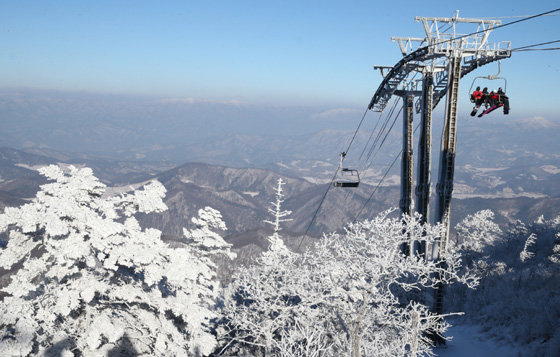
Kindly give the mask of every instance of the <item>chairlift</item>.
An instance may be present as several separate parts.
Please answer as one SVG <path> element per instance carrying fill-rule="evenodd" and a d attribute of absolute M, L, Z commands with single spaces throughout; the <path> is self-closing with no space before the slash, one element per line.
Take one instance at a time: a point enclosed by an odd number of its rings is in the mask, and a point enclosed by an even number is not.
<path fill-rule="evenodd" d="M 507 94 L 507 82 L 506 78 L 502 77 L 498 77 L 501 71 L 501 60 L 498 60 L 498 73 L 494 75 L 482 76 L 475 77 L 472 83 L 468 93 L 470 101 L 474 104 L 476 102 L 472 95 L 473 91 L 473 88 L 480 87 L 487 87 L 489 86 L 484 86 L 477 84 L 475 87 L 475 83 L 479 80 L 483 79 L 484 80 L 489 80 L 491 81 L 496 80 L 503 81 L 503 85 L 498 85 L 491 88 L 490 90 L 492 90 L 498 87 L 502 88 L 503 92 Z"/>
<path fill-rule="evenodd" d="M 359 174 L 357 170 L 353 169 L 346 168 L 342 168 L 341 173 L 342 178 L 338 181 L 336 181 L 333 183 L 335 187 L 345 187 L 349 188 L 354 187 L 358 187 L 360 182 Z"/>
<path fill-rule="evenodd" d="M 340 172 L 341 172 L 341 179 L 332 183 L 336 187 L 350 188 L 354 187 L 358 187 L 360 182 L 359 172 L 357 170 L 353 169 L 346 168 L 342 168 Z M 340 167 L 342 167 L 342 162 L 347 153 L 343 152 L 340 155 Z"/>

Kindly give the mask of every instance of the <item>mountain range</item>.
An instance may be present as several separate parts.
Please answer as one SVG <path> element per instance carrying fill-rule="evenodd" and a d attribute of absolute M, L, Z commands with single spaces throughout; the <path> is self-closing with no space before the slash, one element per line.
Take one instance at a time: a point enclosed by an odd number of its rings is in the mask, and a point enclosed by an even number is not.
<path fill-rule="evenodd" d="M 398 185 L 376 186 L 365 183 L 354 189 L 336 188 L 327 183 L 316 184 L 300 177 L 292 176 L 266 169 L 246 168 L 236 168 L 198 163 L 189 163 L 171 168 L 161 165 L 132 162 L 97 161 L 74 158 L 63 162 L 57 159 L 2 147 L 0 151 L 0 205 L 18 205 L 33 197 L 40 184 L 45 182 L 34 168 L 51 163 L 73 164 L 92 167 L 96 175 L 112 189 L 156 179 L 163 183 L 167 190 L 165 201 L 170 209 L 162 214 L 141 217 L 141 222 L 146 226 L 157 228 L 170 237 L 181 237 L 183 227 L 191 228 L 190 220 L 201 207 L 210 206 L 221 212 L 228 227 L 227 235 L 241 246 L 248 242 L 246 238 L 258 230 L 260 236 L 271 234 L 263 220 L 272 219 L 268 210 L 275 199 L 274 195 L 278 180 L 282 178 L 285 198 L 282 208 L 292 211 L 292 221 L 285 224 L 284 232 L 287 236 L 300 237 L 307 232 L 309 236 L 316 236 L 322 233 L 339 230 L 354 220 L 367 218 L 386 209 L 398 207 L 400 191 Z M 453 201 L 452 224 L 481 209 L 489 208 L 496 212 L 497 222 L 503 225 L 520 220 L 529 222 L 543 214 L 547 219 L 554 218 L 560 211 L 560 195 L 517 195 L 511 191 L 508 195 L 456 195 Z M 535 180 L 526 177 L 547 173 L 549 184 L 558 183 L 558 174 L 509 169 L 500 171 L 500 175 L 508 174 L 519 178 L 519 185 L 525 185 Z M 483 186 L 489 183 L 475 181 Z M 554 191 L 556 186 L 547 190 Z"/>
<path fill-rule="evenodd" d="M 33 196 L 44 180 L 34 168 L 53 163 L 91 167 L 99 178 L 110 187 L 118 187 L 158 179 L 166 186 L 168 211 L 159 217 L 142 217 L 143 223 L 161 229 L 167 237 L 179 237 L 198 209 L 208 205 L 221 211 L 229 228 L 228 238 L 242 246 L 270 233 L 263 221 L 271 218 L 268 212 L 279 177 L 285 182 L 285 209 L 291 210 L 293 221 L 286 223 L 283 233 L 289 237 L 316 236 L 324 232 L 339 230 L 352 220 L 367 218 L 380 211 L 398 206 L 399 198 L 401 134 L 399 117 L 389 121 L 385 115 L 369 114 L 359 131 L 347 130 L 357 123 L 347 120 L 359 114 L 357 110 L 326 110 L 322 108 L 249 108 L 234 102 L 199 102 L 191 100 L 158 100 L 52 95 L 5 93 L 0 95 L 0 112 L 4 128 L 0 136 L 0 206 L 21 204 Z M 557 143 L 560 132 L 560 122 L 540 117 L 515 119 L 497 114 L 477 119 L 465 113 L 459 116 L 452 224 L 469 214 L 488 207 L 495 211 L 498 223 L 505 225 L 519 219 L 528 223 L 543 214 L 549 220 L 560 212 L 560 154 Z M 359 170 L 361 182 L 359 189 L 341 189 L 330 186 L 342 151 L 348 151 L 343 166 Z M 437 182 L 441 118 L 436 116 L 434 120 L 432 158 L 432 192 Z"/>

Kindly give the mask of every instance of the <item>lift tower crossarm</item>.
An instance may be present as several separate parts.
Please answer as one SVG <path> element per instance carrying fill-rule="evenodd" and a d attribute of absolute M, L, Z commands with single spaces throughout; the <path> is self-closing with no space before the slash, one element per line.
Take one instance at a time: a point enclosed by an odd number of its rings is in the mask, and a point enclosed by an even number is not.
<path fill-rule="evenodd" d="M 455 16 L 450 18 L 442 17 L 415 17 L 415 22 L 421 22 L 426 33 L 426 38 L 429 45 L 434 53 L 444 53 L 450 49 L 461 47 L 463 50 L 463 56 L 469 52 L 475 53 L 479 51 L 488 49 L 488 38 L 492 30 L 495 26 L 499 26 L 502 22 L 498 20 L 462 18 Z M 458 34 L 456 24 L 478 24 L 477 30 L 469 34 Z M 452 32 L 440 32 L 440 24 L 452 24 Z"/>
<path fill-rule="evenodd" d="M 401 37 L 393 37 L 390 39 L 394 42 L 397 42 L 402 53 L 404 57 L 405 56 L 414 51 L 414 46 L 412 45 L 416 42 L 421 43 L 419 44 L 426 43 L 426 38 Z"/>
<path fill-rule="evenodd" d="M 416 22 L 420 22 L 426 23 L 430 21 L 434 23 L 440 22 L 441 23 L 473 23 L 484 24 L 501 25 L 501 20 L 479 19 L 471 18 L 449 17 L 424 17 L 416 16 L 415 19 Z"/>

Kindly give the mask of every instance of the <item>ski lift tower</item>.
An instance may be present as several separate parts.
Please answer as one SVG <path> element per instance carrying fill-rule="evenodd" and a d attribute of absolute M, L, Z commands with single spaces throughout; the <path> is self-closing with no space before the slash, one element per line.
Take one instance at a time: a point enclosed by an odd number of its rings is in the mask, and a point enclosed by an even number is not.
<path fill-rule="evenodd" d="M 489 44 L 488 38 L 493 28 L 502 24 L 497 20 L 460 18 L 457 11 L 451 18 L 429 17 L 416 17 L 415 22 L 421 22 L 426 34 L 426 38 L 413 38 L 393 37 L 392 41 L 398 41 L 403 57 L 394 67 L 380 66 L 373 67 L 382 71 L 383 79 L 369 105 L 370 110 L 383 112 L 393 94 L 403 96 L 402 90 L 418 72 L 422 75 L 422 91 L 415 105 L 416 113 L 421 113 L 421 130 L 419 143 L 418 176 L 416 191 L 416 206 L 424 222 L 428 222 L 431 180 L 430 168 L 431 164 L 431 123 L 433 110 L 445 95 L 444 128 L 441 145 L 438 181 L 436 188 L 437 197 L 434 222 L 442 224 L 444 228 L 437 242 L 432 246 L 431 258 L 441 266 L 445 265 L 445 255 L 449 234 L 450 215 L 457 141 L 457 116 L 460 78 L 481 66 L 511 56 L 511 42 L 504 42 Z M 409 214 L 411 208 L 402 202 L 412 202 L 409 184 L 403 184 L 401 191 L 401 214 Z M 435 288 L 434 312 L 442 313 L 443 283 Z M 429 259 L 427 248 L 423 242 L 413 242 L 415 253 Z M 403 177 L 412 177 L 411 154 L 410 158 L 403 160 Z M 405 122 L 403 135 L 410 136 L 410 124 Z M 460 27 L 469 29 L 465 35 L 458 32 Z M 408 148 L 403 146 L 403 154 L 408 152 Z M 404 120 L 411 121 L 411 117 L 406 115 Z M 410 139 L 405 139 L 403 143 L 410 144 Z"/>
<path fill-rule="evenodd" d="M 439 239 L 432 247 L 432 259 L 437 261 L 439 265 L 445 265 L 445 257 L 450 227 L 450 216 L 457 142 L 457 114 L 460 78 L 467 73 L 481 65 L 512 56 L 510 42 L 504 43 L 505 48 L 501 48 L 502 43 L 492 46 L 488 42 L 489 35 L 494 26 L 501 25 L 501 21 L 477 19 L 461 19 L 457 14 L 451 18 L 440 18 L 416 17 L 416 21 L 421 22 L 426 32 L 426 39 L 431 51 L 435 54 L 440 54 L 447 61 L 446 80 L 447 84 L 444 125 L 441 147 L 438 183 L 436 187 L 437 201 L 436 199 L 435 223 L 441 223 L 444 229 Z M 441 314 L 443 306 L 443 292 L 444 286 L 441 282 L 435 289 L 434 313 Z M 457 24 L 473 24 L 478 26 L 477 30 L 468 34 L 457 34 Z M 448 26 L 450 32 L 440 32 L 441 26 Z"/>

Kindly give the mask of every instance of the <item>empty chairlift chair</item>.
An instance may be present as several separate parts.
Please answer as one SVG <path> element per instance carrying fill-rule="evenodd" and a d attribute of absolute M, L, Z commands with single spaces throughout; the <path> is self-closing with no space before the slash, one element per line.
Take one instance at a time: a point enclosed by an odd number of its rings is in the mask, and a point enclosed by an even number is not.
<path fill-rule="evenodd" d="M 359 171 L 355 170 L 356 169 L 342 168 L 340 177 L 341 176 L 339 180 L 334 182 L 333 185 L 336 187 L 345 187 L 349 188 L 354 187 L 358 187 L 360 183 Z"/>

